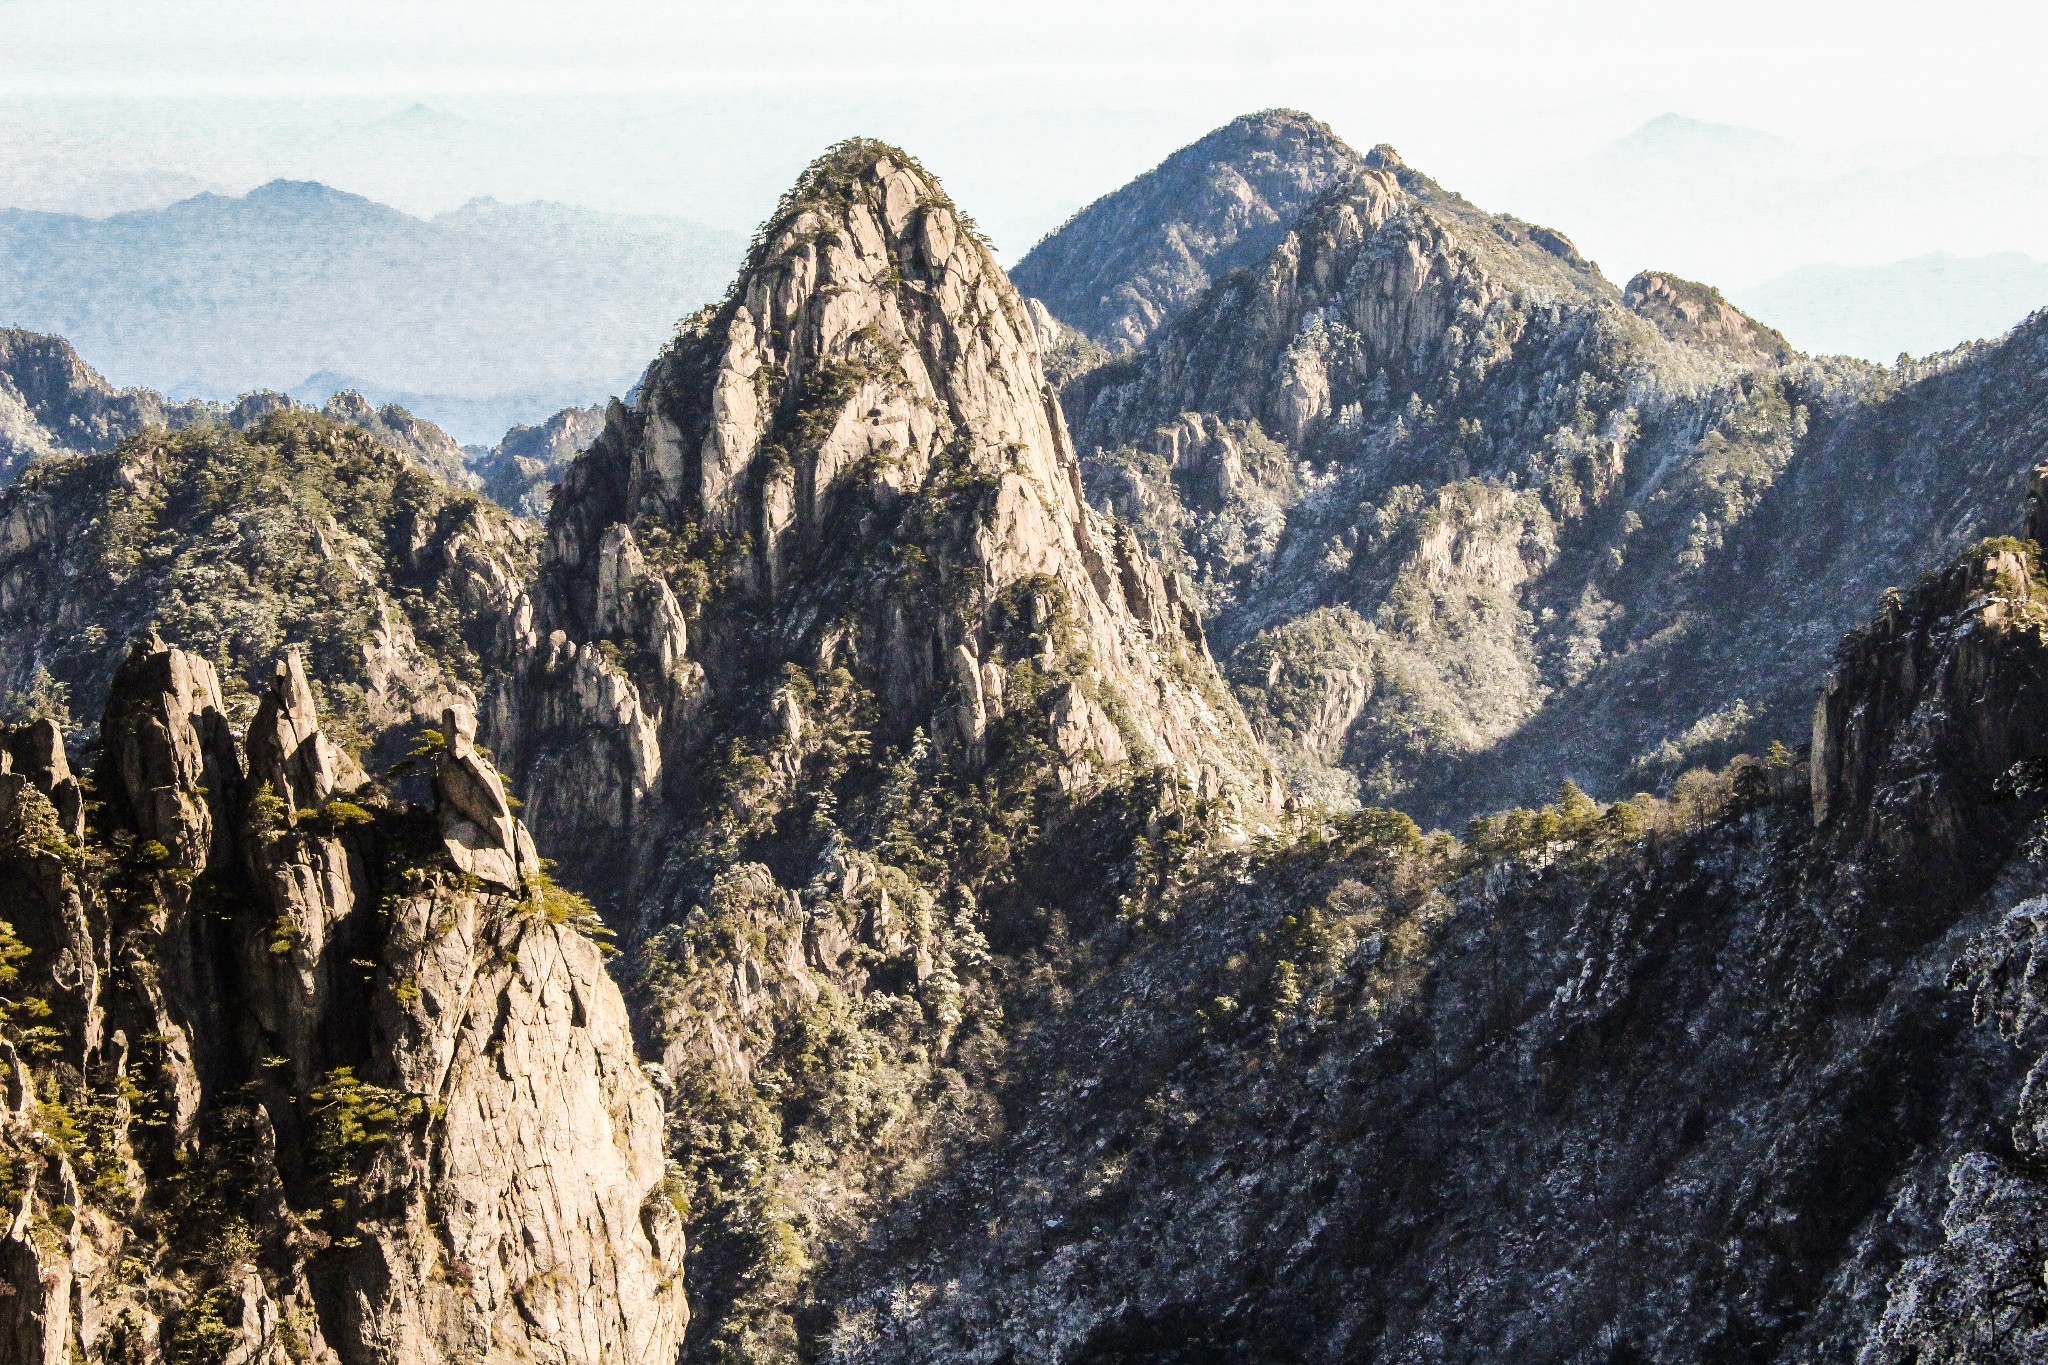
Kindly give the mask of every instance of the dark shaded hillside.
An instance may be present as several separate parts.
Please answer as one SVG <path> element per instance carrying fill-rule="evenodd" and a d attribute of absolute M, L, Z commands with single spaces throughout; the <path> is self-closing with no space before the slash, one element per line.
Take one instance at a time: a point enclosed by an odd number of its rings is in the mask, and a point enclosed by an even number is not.
<path fill-rule="evenodd" d="M 2000 774 L 2048 747 L 2048 591 L 2031 542 L 1983 545 L 1844 644 L 1811 765 L 1743 763 L 1674 826 L 1650 806 L 1597 807 L 1578 797 L 1495 824 L 1463 854 L 1380 812 L 1219 863 L 1156 925 L 1096 932 L 1066 1008 L 1015 1049 L 1000 1133 L 836 1260 L 816 1300 L 819 1354 L 833 1361 L 1275 1362 L 1296 1360 L 2021 1361 L 2039 1340 L 2038 1243 L 2048 1226 L 2048 1190 L 2030 1164 L 2038 1100 L 2015 1101 L 2038 1042 L 2015 1054 L 1950 986 L 1952 971 L 2011 1032 L 2033 1038 L 2041 901 L 2048 874 L 2019 848 L 2040 801 L 2000 799 Z"/>

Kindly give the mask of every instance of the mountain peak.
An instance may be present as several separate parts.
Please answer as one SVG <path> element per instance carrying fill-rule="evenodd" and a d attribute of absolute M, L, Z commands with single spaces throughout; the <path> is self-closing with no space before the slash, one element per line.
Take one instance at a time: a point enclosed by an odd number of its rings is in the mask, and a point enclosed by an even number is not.
<path fill-rule="evenodd" d="M 337 189 L 320 182 L 276 178 L 250 189 L 244 197 L 245 201 L 252 203 L 327 203 L 370 204 L 374 202 L 365 197 Z"/>
<path fill-rule="evenodd" d="M 1164 323 L 1184 312 L 1216 278 L 1257 261 L 1273 249 L 1296 218 L 1324 192 L 1362 171 L 1367 162 L 1324 124 L 1294 109 L 1271 109 L 1241 116 L 1178 151 L 1128 185 L 1090 204 L 1026 255 L 1013 274 L 1018 286 L 1045 303 L 1056 317 L 1112 350 L 1135 348 Z"/>
<path fill-rule="evenodd" d="M 863 183 L 884 187 L 901 172 L 908 173 L 935 191 L 938 183 L 907 151 L 879 139 L 855 136 L 841 141 L 812 161 L 784 197 L 776 217 Z"/>
<path fill-rule="evenodd" d="M 587 808 L 548 829 L 563 848 L 600 840 L 617 816 L 660 798 L 664 773 L 722 712 L 727 725 L 772 711 L 788 667 L 819 677 L 842 668 L 876 699 L 875 738 L 904 744 L 921 729 L 950 763 L 972 771 L 993 751 L 1011 671 L 1063 680 L 1040 699 L 1075 784 L 1129 762 L 1170 766 L 1202 791 L 1267 797 L 1265 770 L 1235 707 L 1182 678 L 1216 678 L 1191 611 L 1143 550 L 1084 504 L 1077 457 L 1043 368 L 1030 311 L 934 177 L 896 147 L 860 139 L 835 146 L 801 177 L 761 233 L 725 304 L 693 317 L 644 377 L 634 406 L 614 406 L 604 433 L 569 470 L 552 507 L 524 712 L 545 730 L 520 739 L 525 751 L 574 752 L 591 773 Z M 607 659 L 573 644 L 628 639 L 625 656 L 664 660 L 662 668 L 605 683 L 618 697 L 602 717 L 577 714 Z"/>

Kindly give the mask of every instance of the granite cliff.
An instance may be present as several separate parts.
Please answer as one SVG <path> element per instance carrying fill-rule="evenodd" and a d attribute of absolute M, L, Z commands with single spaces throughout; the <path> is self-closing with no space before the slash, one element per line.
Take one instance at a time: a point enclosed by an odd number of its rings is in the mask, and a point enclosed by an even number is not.
<path fill-rule="evenodd" d="M 18 1361 L 608 1361 L 673 1359 L 684 1328 L 681 1221 L 664 1188 L 661 1098 L 639 1067 L 623 1002 L 591 938 L 587 906 L 548 884 L 461 707 L 414 760 L 431 768 L 432 806 L 401 802 L 325 735 L 297 653 L 279 662 L 243 735 L 234 732 L 213 667 L 154 638 L 137 643 L 111 683 L 88 804 L 50 721 L 10 732 L 0 773 L 0 855 L 8 884 L 6 1101 L 0 1121 L 11 1220 L 0 1247 L 9 1294 L 0 1315 L 0 1355 Z"/>
<path fill-rule="evenodd" d="M 1281 792 L 1214 664 L 1184 592 L 1128 533 L 1091 510 L 1028 310 L 933 178 L 899 150 L 852 141 L 815 163 L 758 236 L 745 270 L 723 303 L 692 318 L 562 481 L 530 601 L 517 608 L 518 656 L 488 715 L 539 838 L 622 925 L 632 999 L 685 1104 L 676 1135 L 698 1229 L 691 1274 L 703 1350 L 772 1354 L 795 1348 L 794 1316 L 812 1258 L 988 1111 L 982 1096 L 1002 1063 L 1004 1009 L 1060 921 L 1142 879 L 1146 836 L 1198 809 L 1241 837 L 1273 817 Z"/>

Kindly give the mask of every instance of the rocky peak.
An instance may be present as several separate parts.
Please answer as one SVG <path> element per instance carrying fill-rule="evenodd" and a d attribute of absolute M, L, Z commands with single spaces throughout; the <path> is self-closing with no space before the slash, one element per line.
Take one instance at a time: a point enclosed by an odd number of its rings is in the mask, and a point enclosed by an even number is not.
<path fill-rule="evenodd" d="M 1562 232 L 1477 207 L 1380 147 L 1301 212 L 1265 258 L 1220 280 L 1128 360 L 1076 375 L 1061 392 L 1095 499 L 1142 527 L 1148 547 L 1186 574 L 1235 682 L 1298 786 L 1410 804 L 1420 819 L 1456 823 L 1499 799 L 1485 765 L 1634 641 L 1654 638 L 1676 619 L 1678 598 L 1787 460 L 1822 407 L 1826 376 L 1782 364 L 1781 342 L 1703 289 L 1662 276 L 1640 280 L 1626 299 Z M 1603 786 L 1646 780 L 1617 771 L 1705 716 L 1645 735 L 1643 720 L 1584 776 Z M 1520 798 L 1554 787 L 1559 742 L 1577 751 L 1616 727 L 1593 723 L 1545 749 Z M 1373 630 L 1331 635 L 1331 608 Z M 1278 693 L 1268 679 L 1274 661 L 1301 684 Z"/>
<path fill-rule="evenodd" d="M 306 678 L 300 651 L 293 648 L 277 666 L 270 686 L 265 690 L 248 730 L 249 781 L 253 789 L 268 784 L 272 792 L 285 802 L 289 812 L 317 809 L 335 794 L 355 791 L 369 779 L 355 759 L 322 733 L 313 696 Z"/>
<path fill-rule="evenodd" d="M 936 1093 L 994 1058 L 995 939 L 1024 955 L 1072 915 L 1115 919 L 1123 875 L 1145 896 L 1153 844 L 1238 840 L 1274 819 L 1279 796 L 1259 744 L 1217 675 L 1188 595 L 1130 533 L 1083 503 L 1078 467 L 1030 310 L 932 176 L 896 148 L 856 141 L 828 152 L 784 199 L 723 305 L 691 319 L 562 482 L 511 677 L 489 700 L 487 739 L 503 755 L 539 844 L 561 858 L 563 879 L 618 907 L 645 1028 L 680 1094 L 704 1095 L 732 1124 L 698 1123 L 680 1137 L 677 1159 L 695 1208 L 723 1209 L 700 1222 L 699 1353 L 749 1358 L 791 1342 L 792 1267 L 856 1224 L 882 1195 L 878 1164 L 813 1160 L 854 1138 L 839 1099 L 793 1100 L 783 1078 L 824 1017 L 904 1095 Z M 751 1144 L 778 1125 L 742 1191 L 714 1133 Z M 911 1107 L 881 1123 L 908 1144 L 952 1120 Z M 782 1226 L 802 1256 L 780 1257 L 741 1226 Z M 821 1095 L 858 1082 L 836 1066 L 816 1076 Z"/>
<path fill-rule="evenodd" d="M 1725 300 L 1719 290 L 1662 272 L 1644 271 L 1629 281 L 1623 296 L 1625 305 L 1675 342 L 1718 351 L 1742 363 L 1761 365 L 1784 363 L 1796 354 L 1783 335 L 1741 312 Z"/>
<path fill-rule="evenodd" d="M 75 842 L 83 838 L 85 812 L 83 791 L 70 769 L 61 730 L 53 719 L 43 718 L 12 728 L 0 727 L 0 825 L 11 816 L 25 789 L 32 788 L 51 803 L 62 829 Z"/>
<path fill-rule="evenodd" d="M 1355 175 L 1366 163 L 1325 125 L 1298 111 L 1278 109 L 1243 116 L 1182 149 L 1130 184 L 1090 204 L 1026 254 L 1013 274 L 1019 289 L 1045 302 L 1056 316 L 1113 351 L 1140 347 L 1157 328 L 1186 310 L 1212 282 L 1238 268 L 1253 264 L 1273 249 L 1297 216 L 1323 192 Z"/>
<path fill-rule="evenodd" d="M 112 682 L 102 729 L 103 760 L 114 780 L 109 785 L 142 836 L 166 847 L 178 865 L 195 874 L 224 861 L 232 836 L 226 818 L 236 799 L 242 773 L 214 665 L 199 656 L 168 647 L 159 636 L 137 641 Z"/>
<path fill-rule="evenodd" d="M 497 445 L 488 449 L 470 448 L 470 467 L 480 480 L 482 491 L 508 510 L 544 521 L 553 497 L 553 490 L 571 461 L 602 433 L 605 423 L 605 408 L 593 406 L 562 409 L 538 425 L 519 425 L 509 428 Z"/>
<path fill-rule="evenodd" d="M 387 444 L 407 454 L 438 477 L 464 487 L 478 487 L 479 479 L 468 469 L 464 449 L 441 427 L 417 417 L 398 404 L 373 405 L 360 393 L 352 389 L 339 391 L 331 396 L 321 410 L 328 418 L 362 429 Z M 247 399 L 237 404 L 236 413 L 243 412 Z"/>
<path fill-rule="evenodd" d="M 996 702 L 988 678 L 1025 658 L 1072 663 L 1129 730 L 1119 755 L 1176 768 L 1205 791 L 1265 794 L 1264 768 L 1234 706 L 1198 682 L 1209 669 L 1193 613 L 1139 547 L 1083 504 L 1076 455 L 1042 365 L 1034 319 L 973 228 L 914 160 L 877 142 L 844 143 L 809 169 L 759 236 L 746 269 L 722 306 L 698 315 L 647 373 L 634 408 L 613 407 L 604 436 L 570 469 L 553 510 L 528 646 L 530 691 L 494 712 L 508 724 L 505 745 L 529 765 L 574 751 L 581 791 L 578 821 L 593 833 L 656 794 L 664 766 L 700 740 L 718 707 L 763 708 L 782 667 L 848 668 L 880 697 L 883 733 L 897 739 L 922 726 L 942 749 L 973 755 Z M 550 843 L 574 844 L 535 807 Z M 1054 611 L 1066 625 L 1047 653 Z M 1187 653 L 1191 675 L 1162 665 Z"/>

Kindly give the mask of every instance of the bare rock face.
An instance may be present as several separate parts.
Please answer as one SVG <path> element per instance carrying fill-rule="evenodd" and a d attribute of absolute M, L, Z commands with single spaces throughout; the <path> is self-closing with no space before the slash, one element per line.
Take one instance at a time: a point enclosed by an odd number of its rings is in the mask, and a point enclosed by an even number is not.
<path fill-rule="evenodd" d="M 0 1147 L 27 1177 L 0 1243 L 0 1273 L 12 1289 L 0 1318 L 8 1358 L 39 1362 L 206 1358 L 251 1362 L 550 1361 L 583 1365 L 675 1360 L 686 1324 L 681 1220 L 665 1189 L 662 1100 L 640 1068 L 624 1003 L 590 937 L 589 907 L 540 879 L 538 860 L 465 713 L 450 712 L 432 812 L 400 807 L 322 729 L 299 658 L 281 660 L 251 724 L 245 760 L 221 714 L 218 684 L 206 662 L 152 640 L 138 644 L 111 691 L 99 778 L 107 809 L 81 840 L 60 821 L 52 795 L 74 780 L 40 731 L 7 736 L 6 753 L 27 771 L 0 772 L 0 918 L 29 950 L 19 970 L 52 1001 L 58 1044 L 28 1057 L 0 1052 L 0 1080 L 13 1076 L 0 1117 Z M 53 1107 L 97 1116 L 90 1139 L 52 1139 Z"/>
<path fill-rule="evenodd" d="M 435 767 L 434 784 L 444 846 L 460 870 L 504 891 L 518 891 L 538 872 L 538 858 L 524 827 L 512 814 L 500 776 L 475 746 L 476 719 L 468 707 L 452 707 L 443 712 L 445 749 Z"/>
<path fill-rule="evenodd" d="M 41 792 L 51 802 L 65 834 L 75 842 L 83 840 L 85 815 L 83 791 L 70 769 L 61 730 L 53 720 L 45 718 L 0 733 L 0 777 L 12 772 Z"/>
<path fill-rule="evenodd" d="M 249 782 L 253 788 L 266 784 L 294 812 L 318 808 L 335 794 L 355 791 L 369 779 L 358 762 L 320 731 L 318 717 L 299 651 L 293 649 L 277 667 L 271 688 L 264 694 L 248 732 Z"/>
<path fill-rule="evenodd" d="M 700 1216 L 697 1351 L 760 1354 L 792 1349 L 799 1268 L 865 1215 L 891 1179 L 885 1159 L 814 1160 L 841 1143 L 920 1150 L 951 1112 L 907 1100 L 886 1121 L 888 1141 L 830 1127 L 870 1101 L 797 1101 L 779 1078 L 826 1028 L 886 1072 L 893 1094 L 948 1094 L 998 1049 L 990 942 L 999 916 L 1031 935 L 1086 897 L 1113 907 L 1111 879 L 1078 850 L 1101 848 L 1101 867 L 1140 867 L 1137 845 L 1167 824 L 1238 842 L 1277 816 L 1278 780 L 1215 669 L 1187 594 L 1137 540 L 1086 506 L 1063 414 L 1044 372 L 1038 320 L 933 178 L 900 150 L 864 140 L 835 147 L 786 196 L 725 302 L 692 318 L 561 482 L 530 604 L 516 613 L 511 669 L 485 702 L 483 736 L 501 754 L 541 846 L 625 922 L 640 1028 L 658 1043 L 675 1093 L 697 1098 L 674 1154 Z M 789 1125 L 828 1129 L 763 1150 L 743 1191 L 720 1190 L 739 1168 L 707 1147 L 787 1108 Z M 852 1069 L 814 1080 L 827 1091 L 868 1084 Z M 936 856 L 949 839 L 972 843 L 965 857 Z M 776 1243 L 734 1230 L 782 1227 Z"/>
<path fill-rule="evenodd" d="M 119 791 L 141 835 L 164 846 L 177 861 L 197 874 L 219 860 L 232 839 L 225 814 L 232 809 L 241 774 L 214 667 L 208 661 L 149 639 L 136 644 L 115 680 L 102 740 L 113 765 Z"/>
<path fill-rule="evenodd" d="M 2016 763 L 2048 750 L 2048 717 L 2042 717 L 2036 698 L 2048 683 L 2048 654 L 2025 647 L 2048 620 L 2048 592 L 2039 573 L 2038 551 L 2029 541 L 1989 541 L 1909 598 L 1893 593 L 1867 629 L 1846 640 L 1815 709 L 1812 728 L 1811 791 L 1814 821 L 1846 840 L 1881 842 L 1925 834 L 1903 828 L 1896 814 L 1872 801 L 1880 789 L 1911 790 L 1922 805 L 1920 816 L 1936 831 L 1956 831 L 1967 823 L 1952 802 L 1974 800 Z"/>
<path fill-rule="evenodd" d="M 1184 676 L 1213 677 L 1197 618 L 1145 551 L 1083 504 L 1075 454 L 1043 371 L 1033 316 L 933 180 L 899 151 L 855 142 L 824 159 L 788 197 L 726 303 L 695 318 L 644 379 L 636 408 L 614 407 L 605 434 L 569 472 L 552 514 L 520 685 L 493 702 L 491 721 L 538 802 L 530 814 L 548 842 L 564 848 L 615 846 L 616 823 L 644 818 L 714 711 L 787 662 L 815 670 L 844 665 L 875 689 L 892 736 L 920 726 L 971 763 L 990 704 L 973 683 L 1039 649 L 1009 631 L 1022 601 L 1040 599 L 1063 620 L 1056 649 L 1116 700 L 1121 754 L 1263 805 L 1270 777 L 1240 717 L 1218 687 L 1190 686 Z"/>

